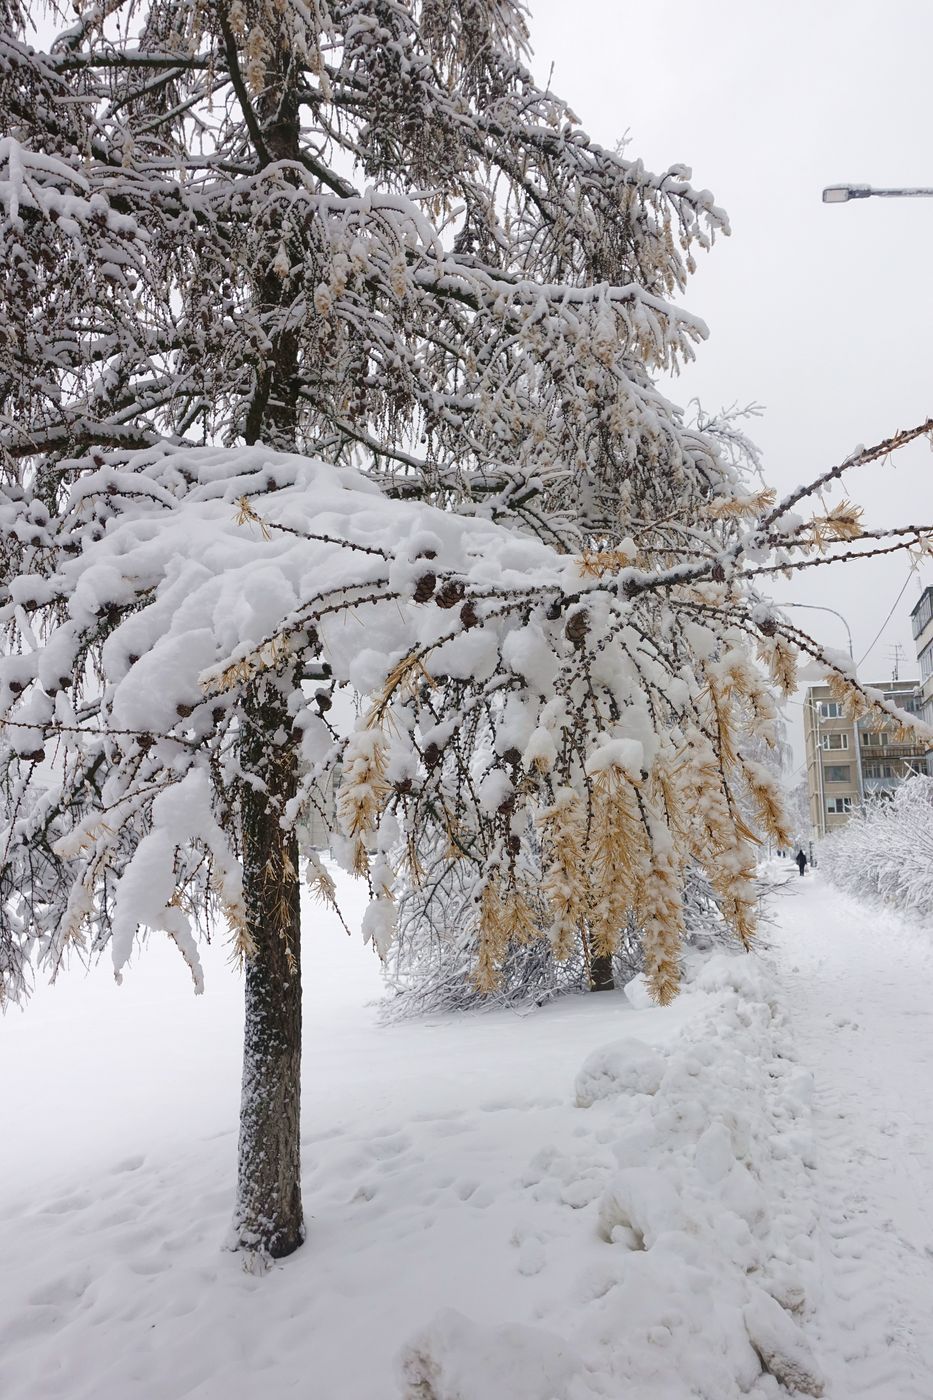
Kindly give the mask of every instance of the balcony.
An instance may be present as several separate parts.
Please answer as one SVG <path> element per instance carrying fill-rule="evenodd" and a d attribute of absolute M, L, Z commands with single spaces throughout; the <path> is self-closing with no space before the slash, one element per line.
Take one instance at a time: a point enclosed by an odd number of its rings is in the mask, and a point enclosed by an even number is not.
<path fill-rule="evenodd" d="M 870 761 L 874 759 L 879 761 L 900 762 L 906 761 L 914 763 L 921 770 L 923 766 L 919 761 L 933 757 L 933 753 L 929 748 L 911 744 L 903 745 L 890 742 L 886 745 L 867 744 L 862 733 L 860 747 L 863 761 Z"/>

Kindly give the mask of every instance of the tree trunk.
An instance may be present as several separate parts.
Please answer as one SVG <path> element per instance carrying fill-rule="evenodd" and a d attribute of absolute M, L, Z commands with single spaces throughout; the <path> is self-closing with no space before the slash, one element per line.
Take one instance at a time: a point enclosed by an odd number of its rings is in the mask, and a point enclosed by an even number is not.
<path fill-rule="evenodd" d="M 283 832 L 280 822 L 285 806 L 295 794 L 298 779 L 297 754 L 284 695 L 295 680 L 268 674 L 254 682 L 245 701 L 241 761 L 247 777 L 242 786 L 242 852 L 248 932 L 256 948 L 246 962 L 244 1052 L 237 1195 L 234 1228 L 237 1244 L 266 1259 L 287 1256 L 305 1239 L 300 1184 L 300 1116 L 301 1021 L 300 924 L 297 841 L 293 832 Z M 268 255 L 255 269 L 255 302 L 267 329 L 268 343 L 256 364 L 254 391 L 243 433 L 248 444 L 262 440 L 280 450 L 297 450 L 297 397 L 294 388 L 299 343 L 285 313 L 295 291 L 272 269 L 273 246 L 270 239 Z M 299 106 L 285 30 L 273 40 L 274 58 L 267 71 L 265 91 L 255 107 L 262 133 L 257 158 L 297 163 L 300 156 Z M 236 50 L 231 34 L 227 32 L 228 51 Z"/>
<path fill-rule="evenodd" d="M 291 726 L 274 678 L 259 681 L 244 713 L 243 767 L 263 787 L 244 782 L 242 790 L 242 849 L 248 934 L 254 946 L 245 968 L 245 1021 L 237 1195 L 233 1227 L 235 1247 L 247 1249 L 266 1259 L 284 1257 L 299 1247 L 304 1237 L 300 1182 L 300 1102 L 301 1022 L 300 927 L 297 838 L 283 829 L 279 821 L 285 804 L 294 796 L 297 779 L 296 745 L 286 738 Z"/>
<path fill-rule="evenodd" d="M 596 991 L 614 990 L 615 986 L 613 972 L 613 960 L 611 954 L 594 954 L 591 960 L 590 971 L 591 990 Z"/>

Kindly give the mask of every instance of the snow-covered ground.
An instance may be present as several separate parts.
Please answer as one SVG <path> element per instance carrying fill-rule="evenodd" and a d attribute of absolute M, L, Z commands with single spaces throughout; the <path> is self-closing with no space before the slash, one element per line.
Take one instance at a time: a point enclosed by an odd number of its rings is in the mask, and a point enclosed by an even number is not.
<path fill-rule="evenodd" d="M 933 928 L 911 923 L 890 912 L 862 905 L 808 875 L 782 904 L 776 942 L 786 1003 L 790 1007 L 800 1058 L 815 1069 L 816 1189 L 820 1215 L 820 1265 L 824 1280 L 816 1344 L 839 1400 L 865 1396 L 873 1400 L 932 1400 L 933 1388 Z"/>
<path fill-rule="evenodd" d="M 676 1400 L 785 1395 L 774 1374 L 816 1393 L 821 1369 L 834 1400 L 931 1400 L 933 1367 L 933 1215 L 922 1189 L 933 1176 L 933 1113 L 923 1081 L 933 1057 L 933 1012 L 926 1007 L 933 941 L 891 919 L 856 909 L 808 875 L 780 898 L 765 960 L 736 956 L 693 966 L 687 992 L 667 1011 L 635 1004 L 620 993 L 573 999 L 522 1016 L 500 1013 L 379 1027 L 371 1001 L 381 992 L 373 957 L 314 908 L 308 911 L 304 1128 L 306 1247 L 259 1279 L 220 1249 L 232 1202 L 239 1064 L 240 984 L 218 948 L 207 958 L 207 995 L 195 999 L 178 953 L 153 946 L 116 989 L 103 967 L 86 978 L 77 970 L 0 1022 L 1 1344 L 3 1400 L 245 1400 L 260 1395 L 335 1400 Z M 816 1072 L 816 1110 L 811 1123 L 809 1066 Z"/>

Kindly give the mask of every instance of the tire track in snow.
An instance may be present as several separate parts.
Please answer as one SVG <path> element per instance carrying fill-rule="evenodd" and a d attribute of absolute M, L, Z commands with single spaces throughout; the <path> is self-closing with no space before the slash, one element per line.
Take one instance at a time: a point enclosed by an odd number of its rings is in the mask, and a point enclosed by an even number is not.
<path fill-rule="evenodd" d="M 819 1302 L 819 1346 L 835 1400 L 933 1400 L 933 1107 L 927 1086 L 933 1073 L 933 1017 L 929 1012 L 933 962 L 933 936 L 904 925 L 889 913 L 864 909 L 814 879 L 778 902 L 774 948 L 785 982 L 801 1060 L 815 1072 L 814 1127 L 818 1148 L 814 1184 L 818 1195 L 824 1295 Z"/>

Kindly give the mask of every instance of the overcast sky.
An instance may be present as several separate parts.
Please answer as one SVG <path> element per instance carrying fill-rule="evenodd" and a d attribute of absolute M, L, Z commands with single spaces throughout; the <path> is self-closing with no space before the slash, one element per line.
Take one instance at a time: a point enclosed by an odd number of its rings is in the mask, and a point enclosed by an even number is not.
<path fill-rule="evenodd" d="M 656 171 L 679 161 L 692 167 L 695 186 L 710 188 L 730 216 L 734 232 L 701 259 L 684 301 L 707 322 L 711 338 L 698 349 L 697 364 L 669 388 L 678 403 L 698 395 L 706 409 L 757 400 L 766 412 L 750 429 L 764 451 L 768 481 L 782 490 L 809 479 L 852 451 L 933 416 L 933 199 L 866 200 L 830 207 L 820 202 L 823 185 L 850 182 L 878 185 L 933 184 L 933 114 L 930 65 L 933 31 L 932 0 L 629 0 L 531 0 L 534 71 L 541 81 L 554 63 L 553 88 L 572 105 L 588 133 L 606 145 L 628 134 L 628 152 Z M 775 582 L 774 598 L 828 604 L 847 615 L 860 661 L 909 575 L 908 561 L 897 559 L 806 571 L 797 583 Z M 872 524 L 933 523 L 933 454 L 923 440 L 894 459 L 897 466 L 873 465 L 852 474 L 847 494 L 863 505 Z M 901 677 L 917 674 L 908 616 L 922 585 L 933 583 L 933 566 L 910 579 L 894 616 L 859 672 L 868 681 L 890 676 L 892 645 L 904 648 Z M 799 611 L 795 617 L 829 645 L 845 647 L 843 625 L 829 615 Z M 788 716 L 799 729 L 799 709 Z"/>

